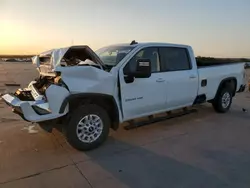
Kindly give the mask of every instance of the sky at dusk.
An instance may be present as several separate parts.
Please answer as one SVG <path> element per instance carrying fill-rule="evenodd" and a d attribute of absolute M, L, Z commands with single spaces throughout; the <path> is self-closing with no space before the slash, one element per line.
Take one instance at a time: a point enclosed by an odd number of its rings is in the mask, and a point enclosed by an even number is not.
<path fill-rule="evenodd" d="M 128 43 L 134 40 L 141 42 L 162 42 L 184 44 L 191 45 L 194 49 L 196 55 L 222 57 L 250 57 L 250 0 L 0 0 L 0 54 L 34 54 L 54 48 L 82 44 L 87 44 L 95 50 L 106 45 L 117 43 Z"/>

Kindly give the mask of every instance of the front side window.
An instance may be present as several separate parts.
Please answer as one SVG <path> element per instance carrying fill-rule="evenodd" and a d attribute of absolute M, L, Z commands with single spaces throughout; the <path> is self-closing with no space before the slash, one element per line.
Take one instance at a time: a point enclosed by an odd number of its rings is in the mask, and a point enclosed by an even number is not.
<path fill-rule="evenodd" d="M 95 52 L 106 66 L 110 67 L 114 67 L 115 66 L 135 47 L 131 46 L 109 46 L 100 49 Z"/>
<path fill-rule="evenodd" d="M 133 57 L 130 60 L 127 64 L 124 69 L 124 73 L 125 72 L 128 70 L 132 71 L 130 72 L 135 72 L 136 70 L 137 62 L 135 62 L 139 59 L 150 59 L 151 63 L 151 71 L 152 73 L 161 71 L 160 70 L 160 63 L 159 59 L 158 50 L 157 48 L 153 48 L 149 47 L 141 50 Z"/>
<path fill-rule="evenodd" d="M 161 47 L 163 48 L 159 48 L 161 65 L 162 65 L 162 71 L 172 71 L 187 70 L 191 69 L 190 61 L 187 50 L 185 48 L 167 47 Z"/>

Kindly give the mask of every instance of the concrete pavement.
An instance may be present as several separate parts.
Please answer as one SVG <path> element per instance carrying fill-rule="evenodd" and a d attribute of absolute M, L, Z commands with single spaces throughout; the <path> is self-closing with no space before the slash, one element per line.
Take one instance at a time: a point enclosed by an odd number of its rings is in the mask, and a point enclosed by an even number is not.
<path fill-rule="evenodd" d="M 65 140 L 62 134 L 55 129 L 51 135 L 36 126 L 31 129 L 26 128 L 29 124 L 10 112 L 6 105 L 0 102 L 0 188 L 25 188 L 29 187 L 48 188 L 60 187 L 113 188 L 127 187 L 136 188 L 170 187 L 176 188 L 193 187 L 250 187 L 250 145 L 250 114 L 242 111 L 242 107 L 250 108 L 250 94 L 247 92 L 236 96 L 233 102 L 232 110 L 226 114 L 218 114 L 213 111 L 212 107 L 208 104 L 197 107 L 199 112 L 129 131 L 123 130 L 122 125 L 117 132 L 111 132 L 108 141 L 98 149 L 88 152 L 80 152 L 72 148 Z M 24 66 L 22 64 L 10 65 L 3 64 L 0 68 L 1 75 L 6 75 L 15 82 L 19 82 L 23 85 L 27 82 L 36 74 L 29 64 Z M 0 83 L 6 78 L 0 75 Z M 11 89 L 0 86 L 2 90 Z"/>

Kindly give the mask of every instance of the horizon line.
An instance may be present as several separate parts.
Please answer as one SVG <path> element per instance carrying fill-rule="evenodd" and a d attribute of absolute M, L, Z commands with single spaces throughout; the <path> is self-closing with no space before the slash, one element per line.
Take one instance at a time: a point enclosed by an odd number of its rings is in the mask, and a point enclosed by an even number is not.
<path fill-rule="evenodd" d="M 0 58 L 25 58 L 37 56 L 34 54 L 21 55 L 19 54 L 13 54 L 9 55 L 8 53 L 8 55 L 4 54 L 0 54 Z M 207 56 L 203 56 L 197 55 L 196 58 L 209 58 L 224 59 L 245 59 L 250 60 L 250 57 L 223 57 Z"/>

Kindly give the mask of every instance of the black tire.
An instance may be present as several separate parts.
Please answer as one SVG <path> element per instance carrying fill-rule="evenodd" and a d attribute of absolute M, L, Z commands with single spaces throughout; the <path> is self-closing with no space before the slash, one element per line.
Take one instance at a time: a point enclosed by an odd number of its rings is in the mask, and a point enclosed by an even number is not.
<path fill-rule="evenodd" d="M 232 101 L 232 89 L 229 87 L 225 87 L 221 89 L 220 90 L 218 94 L 214 100 L 213 100 L 212 104 L 216 112 L 221 113 L 226 113 L 230 109 Z M 227 93 L 229 96 L 229 100 L 230 100 L 228 104 L 229 105 L 223 105 L 223 95 L 224 97 Z"/>
<path fill-rule="evenodd" d="M 68 125 L 66 125 L 66 132 L 65 132 L 67 140 L 73 147 L 79 150 L 85 151 L 94 149 L 100 146 L 107 138 L 109 134 L 110 124 L 110 119 L 106 111 L 101 107 L 97 105 L 93 104 L 87 104 L 79 107 L 70 115 L 72 115 L 69 121 Z M 94 141 L 90 143 L 87 143 L 80 140 L 77 135 L 77 126 L 81 119 L 90 114 L 96 115 L 97 116 L 101 119 L 103 126 L 103 128 L 99 137 Z"/>

